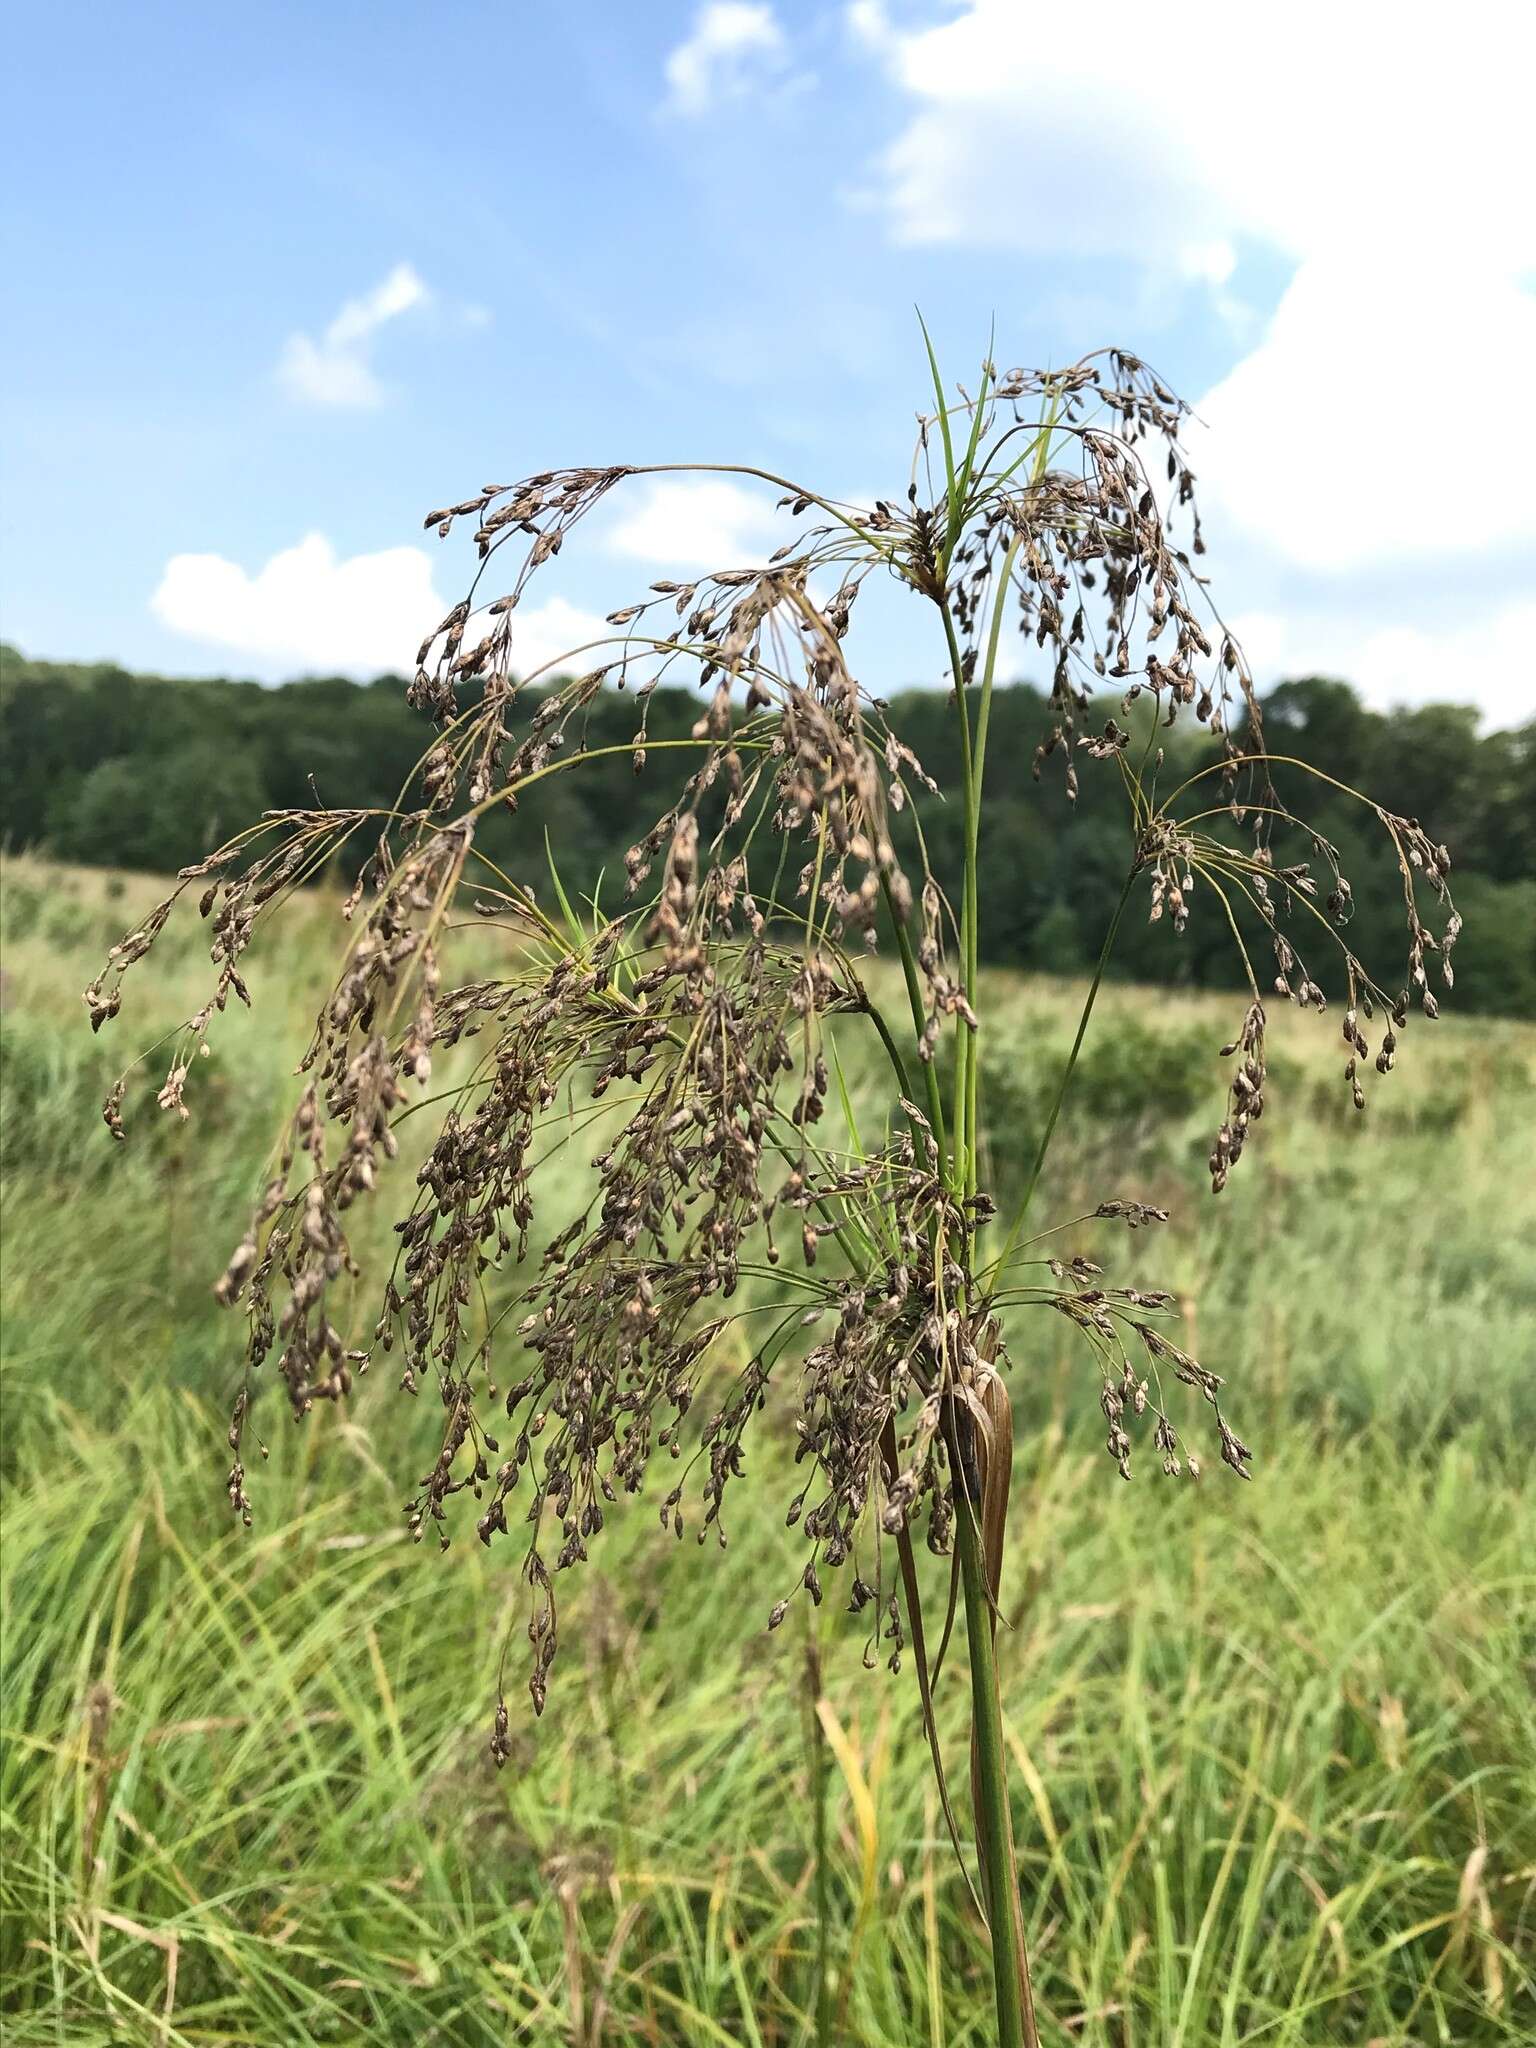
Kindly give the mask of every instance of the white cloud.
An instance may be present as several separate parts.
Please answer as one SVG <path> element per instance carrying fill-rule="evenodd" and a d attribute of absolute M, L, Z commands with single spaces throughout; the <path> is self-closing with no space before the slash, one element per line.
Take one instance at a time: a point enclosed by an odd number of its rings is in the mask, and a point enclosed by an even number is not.
<path fill-rule="evenodd" d="M 773 7 L 764 0 L 711 0 L 699 10 L 689 37 L 670 52 L 664 67 L 672 111 L 696 117 L 709 111 L 720 98 L 745 92 L 755 71 L 778 67 L 784 58 L 784 39 Z"/>
<path fill-rule="evenodd" d="M 1464 624 L 1425 626 L 1401 624 L 1363 625 L 1328 614 L 1301 612 L 1250 614 L 1232 622 L 1261 687 L 1285 677 L 1324 674 L 1345 677 L 1377 708 L 1433 702 L 1477 703 L 1494 727 L 1516 725 L 1536 716 L 1536 601 L 1516 600 Z"/>
<path fill-rule="evenodd" d="M 381 327 L 429 299 L 430 294 L 411 265 L 401 262 L 371 292 L 345 303 L 318 341 L 303 333 L 294 333 L 285 344 L 276 371 L 279 383 L 294 397 L 314 404 L 365 409 L 382 403 L 385 392 L 370 363 L 373 337 Z"/>
<path fill-rule="evenodd" d="M 556 594 L 537 606 L 520 605 L 511 618 L 511 665 L 516 674 L 525 678 L 547 668 L 556 673 L 563 669 L 569 656 L 572 670 L 585 671 L 614 656 L 616 630 L 599 615 L 586 611 Z M 593 642 L 611 643 L 597 648 L 590 647 Z"/>
<path fill-rule="evenodd" d="M 1260 343 L 1200 403 L 1188 440 L 1208 511 L 1219 502 L 1223 525 L 1236 524 L 1293 564 L 1328 574 L 1424 558 L 1466 557 L 1536 544 L 1536 409 L 1514 393 L 1506 403 L 1496 385 L 1502 371 L 1536 363 L 1536 297 L 1513 279 L 1444 252 L 1433 281 L 1392 256 L 1360 249 L 1318 252 L 1298 267 Z"/>
<path fill-rule="evenodd" d="M 433 588 L 432 563 L 424 548 L 405 546 L 340 559 L 326 536 L 313 532 L 293 547 L 278 552 L 253 576 L 238 564 L 214 553 L 173 556 L 151 601 L 160 622 L 181 634 L 273 663 L 355 673 L 373 673 L 410 664 L 419 640 L 448 610 Z"/>
<path fill-rule="evenodd" d="M 422 547 L 409 545 L 341 559 L 325 535 L 314 533 L 272 557 L 255 575 L 217 553 L 173 556 L 151 601 L 154 614 L 172 631 L 211 646 L 236 650 L 269 676 L 303 670 L 369 676 L 385 671 L 408 672 L 422 637 L 439 623 L 449 607 L 434 587 L 432 559 Z M 600 618 L 557 596 L 513 614 L 513 665 L 525 675 L 588 641 L 612 634 Z"/>
<path fill-rule="evenodd" d="M 762 562 L 777 542 L 788 538 L 793 528 L 777 524 L 771 502 L 724 478 L 660 478 L 641 487 L 638 499 L 607 535 L 611 551 L 647 563 L 684 572 L 753 566 Z"/>
<path fill-rule="evenodd" d="M 1444 247 L 1475 247 L 1517 267 L 1536 256 L 1536 210 L 1529 207 L 1525 106 L 1536 41 L 1531 15 L 1500 0 L 1463 0 L 1454 37 L 1437 31 L 1432 19 L 1370 1 L 1294 0 L 1279 30 L 1272 14 L 1220 0 L 1171 0 L 1157 13 L 1155 47 L 1141 0 L 1100 0 L 1089 27 L 1063 34 L 1021 0 L 966 0 L 943 21 L 909 31 L 895 28 L 881 0 L 857 0 L 847 16 L 856 38 L 879 59 L 915 110 L 875 167 L 894 232 L 900 240 L 989 243 L 1052 253 L 1107 253 L 1199 270 L 1202 253 L 1249 236 L 1296 254 L 1403 224 L 1415 234 L 1428 289 Z"/>
<path fill-rule="evenodd" d="M 959 0 L 928 26 L 896 27 L 884 0 L 854 0 L 846 21 L 904 99 L 904 119 L 874 164 L 867 192 L 897 243 L 993 246 L 1048 258 L 1109 261 L 1172 291 L 1198 294 L 1246 354 L 1200 403 L 1190 443 L 1212 534 L 1245 533 L 1269 603 L 1297 601 L 1303 617 L 1282 664 L 1292 670 L 1313 650 L 1375 695 L 1479 694 L 1497 716 L 1529 703 L 1530 662 L 1520 651 L 1536 577 L 1514 566 L 1536 545 L 1536 414 L 1520 382 L 1536 356 L 1536 207 L 1530 204 L 1528 79 L 1536 72 L 1536 14 L 1498 0 L 1463 0 L 1451 35 L 1431 15 L 1369 1 L 1295 0 L 1283 18 L 1221 0 L 1172 0 L 1152 18 L 1138 0 L 1099 0 L 1089 30 L 1061 33 L 1022 0 Z M 1268 322 L 1253 318 L 1231 283 L 1257 251 L 1293 265 L 1289 284 Z M 1356 615 L 1341 636 L 1340 599 L 1349 590 Z"/>
<path fill-rule="evenodd" d="M 908 31 L 896 30 L 879 0 L 862 0 L 848 15 L 857 38 L 876 54 L 916 111 L 875 163 L 875 197 L 898 243 L 992 245 L 1057 256 L 1127 255 L 1185 272 L 1199 269 L 1229 236 L 1229 211 L 1210 148 L 1220 119 L 1205 108 L 1193 119 L 1182 104 L 1169 108 L 1166 66 L 1134 59 L 1105 62 L 1105 48 L 1123 35 L 1128 52 L 1145 49 L 1146 13 L 1112 0 L 1095 10 L 1092 31 L 1053 33 L 1016 0 L 974 0 L 940 24 Z"/>

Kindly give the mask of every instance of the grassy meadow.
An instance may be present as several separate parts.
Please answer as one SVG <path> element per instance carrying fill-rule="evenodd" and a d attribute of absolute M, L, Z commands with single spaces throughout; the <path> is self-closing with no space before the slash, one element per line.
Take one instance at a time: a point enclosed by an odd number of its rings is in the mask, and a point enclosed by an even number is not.
<path fill-rule="evenodd" d="M 379 1372 L 297 1430 L 268 1388 L 254 1416 L 271 1458 L 250 1459 L 255 1528 L 242 1531 L 223 1497 L 224 1435 L 243 1331 L 208 1292 L 242 1226 L 326 972 L 335 906 L 317 893 L 252 969 L 257 1011 L 224 1019 L 182 1125 L 154 1110 L 155 1067 L 128 1101 L 129 1144 L 113 1146 L 97 1107 L 120 1064 L 201 1000 L 208 965 L 195 915 L 175 924 L 115 1025 L 93 1040 L 77 993 L 152 885 L 12 860 L 4 870 L 4 1652 L 0 2040 L 9 2044 L 569 2043 L 787 2048 L 814 2041 L 821 1983 L 835 2041 L 867 2048 L 984 2048 L 989 1968 L 937 1806 L 912 1674 L 859 1668 L 864 1631 L 834 1596 L 767 1635 L 767 1609 L 799 1577 L 804 1542 L 782 1524 L 790 1449 L 767 1415 L 724 1553 L 663 1534 L 648 1495 L 621 1511 L 562 1596 L 561 1651 L 543 1720 L 526 1709 L 516 1548 L 481 1549 L 466 1518 L 447 1554 L 406 1542 L 400 1509 L 435 1450 L 434 1421 Z M 1077 1078 L 1037 1224 L 1131 1193 L 1174 1211 L 1163 1231 L 1088 1224 L 1053 1241 L 1098 1258 L 1118 1280 L 1180 1291 L 1187 1346 L 1227 1379 L 1230 1418 L 1257 1455 L 1249 1487 L 1209 1456 L 1199 1484 L 1164 1481 L 1148 1444 L 1127 1487 L 1104 1452 L 1093 1363 L 1062 1317 L 1028 1313 L 1009 1326 L 1018 1432 L 999 1650 L 1037 1994 L 1051 2048 L 1352 2048 L 1536 2040 L 1536 1029 L 1480 1019 L 1414 1026 L 1362 1119 L 1348 1107 L 1335 1017 L 1273 1020 L 1268 1113 L 1219 1201 L 1203 1172 L 1237 1000 L 1111 987 Z M 993 994 L 986 1046 L 991 1184 L 1015 1185 L 1082 996 L 1071 984 L 1017 983 Z M 938 1706 L 958 1802 L 965 1783 L 964 1685 L 946 1671 Z M 498 1662 L 506 1642 L 513 1758 L 498 1774 L 487 1749 Z M 856 1101 L 874 1071 L 850 1024 L 843 1054 Z M 924 1558 L 935 1634 L 946 1567 Z M 367 1228 L 387 1240 L 388 1191 Z"/>

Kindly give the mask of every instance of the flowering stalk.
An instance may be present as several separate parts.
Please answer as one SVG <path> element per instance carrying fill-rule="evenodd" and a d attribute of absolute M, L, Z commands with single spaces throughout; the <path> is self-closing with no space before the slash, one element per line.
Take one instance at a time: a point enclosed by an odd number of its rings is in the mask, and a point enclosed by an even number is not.
<path fill-rule="evenodd" d="M 1352 1099 L 1364 1102 L 1364 1066 L 1390 1072 L 1412 998 L 1432 1017 L 1431 968 L 1450 986 L 1449 855 L 1416 824 L 1368 803 L 1403 878 L 1408 975 L 1391 994 L 1348 945 L 1349 888 L 1333 848 L 1280 802 L 1241 650 L 1208 605 L 1179 402 L 1139 359 L 1115 351 L 1045 375 L 985 365 L 975 398 L 947 398 L 930 350 L 935 396 L 905 493 L 856 508 L 750 467 L 730 471 L 782 490 L 788 537 L 766 565 L 655 583 L 559 669 L 519 673 L 518 611 L 530 583 L 637 469 L 580 467 L 487 486 L 428 517 L 442 538 L 470 523 L 478 562 L 470 592 L 423 642 L 407 694 L 432 736 L 396 806 L 272 813 L 180 876 L 174 893 L 116 947 L 85 999 L 100 1028 L 186 892 L 196 889 L 215 971 L 205 1002 L 172 1036 L 160 1104 L 178 1113 L 230 998 L 246 1003 L 252 942 L 335 862 L 351 863 L 338 970 L 299 1066 L 300 1087 L 217 1295 L 246 1314 L 245 1365 L 229 1428 L 228 1498 L 249 1523 L 246 1448 L 272 1368 L 297 1419 L 387 1360 L 437 1417 L 406 1516 L 411 1535 L 447 1546 L 468 1502 L 482 1543 L 518 1547 L 531 1702 L 541 1712 L 557 1661 L 563 1575 L 582 1566 L 616 1508 L 669 1466 L 661 1523 L 719 1543 L 770 1388 L 792 1399 L 797 1466 L 787 1517 L 808 1545 L 799 1584 L 771 1608 L 769 1627 L 838 1572 L 865 1630 L 865 1662 L 913 1651 L 945 1814 L 958 1840 L 934 1719 L 914 1538 L 952 1556 L 967 1614 L 976 1821 L 1004 2048 L 1034 2048 L 993 1642 L 1012 1429 L 1004 1335 L 1038 1307 L 1067 1317 L 1096 1365 L 1110 1457 L 1127 1479 L 1139 1422 L 1168 1477 L 1197 1472 L 1167 1406 L 1171 1380 L 1209 1405 L 1226 1464 L 1246 1478 L 1250 1453 L 1222 1415 L 1220 1380 L 1166 1335 L 1170 1293 L 1110 1281 L 1085 1251 L 1025 1261 L 1024 1226 L 1121 918 L 1138 883 L 1175 933 L 1204 896 L 1231 930 L 1247 985 L 1210 1172 L 1219 1190 L 1264 1111 L 1266 1002 L 1323 1008 L 1317 942 L 1333 947 Z M 993 1202 L 981 1183 L 980 844 L 991 714 L 1005 646 L 1049 660 L 1052 698 L 1034 772 L 1059 764 L 1069 800 L 1090 763 L 1121 778 L 1132 831 L 1130 867 L 1020 1208 L 995 1259 L 979 1256 Z M 577 910 L 553 863 L 557 915 L 491 854 L 492 821 L 556 776 L 626 751 L 637 774 L 674 770 L 652 824 L 626 855 L 623 905 Z M 849 645 L 859 596 L 875 575 L 931 604 L 955 702 L 964 872 L 952 904 L 927 860 L 924 816 L 941 795 L 855 671 Z M 423 1160 L 394 1208 L 394 1247 L 361 1320 L 353 1211 L 390 1185 L 403 1119 L 431 1113 Z M 878 1136 L 860 1137 L 838 1046 L 867 1027 L 892 1080 Z M 578 1212 L 545 1218 L 545 1163 L 575 1138 L 596 1148 Z M 911 1031 L 884 1016 L 860 957 L 889 939 L 900 961 Z M 587 711 L 601 691 L 625 692 L 636 722 L 629 746 L 586 749 Z M 657 686 L 689 673 L 702 693 L 691 734 L 652 731 Z M 1113 1193 L 1077 1223 L 1146 1226 L 1165 1212 Z M 1159 796 L 1164 733 L 1186 727 L 1176 788 Z M 113 1136 L 124 1137 L 129 1070 L 103 1105 Z M 497 1683 L 491 1753 L 509 1756 L 509 1708 Z M 948 1033 L 955 1060 L 948 1106 L 934 1057 Z M 1446 912 L 1437 932 L 1420 909 L 1426 891 Z M 847 1135 L 822 1132 L 840 1095 Z"/>
<path fill-rule="evenodd" d="M 977 1784 L 977 1826 L 983 1854 L 984 1884 L 992 1944 L 995 2007 L 1000 2048 L 1039 2048 L 1019 1899 L 1003 1738 L 1001 1698 L 994 1648 L 992 1595 L 986 1579 L 977 1502 L 967 1501 L 956 1514 L 956 1542 L 965 1607 Z"/>

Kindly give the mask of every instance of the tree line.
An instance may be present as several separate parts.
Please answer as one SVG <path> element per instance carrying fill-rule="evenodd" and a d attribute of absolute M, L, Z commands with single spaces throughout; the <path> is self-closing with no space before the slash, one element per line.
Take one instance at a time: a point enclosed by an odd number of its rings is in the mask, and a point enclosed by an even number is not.
<path fill-rule="evenodd" d="M 114 665 L 41 662 L 0 648 L 0 835 L 8 849 L 35 848 L 68 862 L 166 872 L 195 859 L 267 808 L 395 804 L 431 735 L 396 678 L 310 678 L 272 687 L 220 678 L 192 681 L 132 673 Z M 1278 783 L 1337 846 L 1356 893 L 1351 944 L 1394 987 L 1402 948 L 1402 886 L 1378 826 L 1337 784 L 1363 790 L 1398 813 L 1419 818 L 1455 855 L 1453 885 L 1466 925 L 1456 956 L 1458 1008 L 1536 1017 L 1536 724 L 1483 734 L 1470 707 L 1442 703 L 1378 713 L 1342 681 L 1312 677 L 1283 682 L 1267 695 L 1264 718 Z M 1069 803 L 1057 760 L 1035 781 L 1032 757 L 1048 723 L 1044 694 L 1020 683 L 995 695 L 980 853 L 987 957 L 994 964 L 1073 974 L 1093 962 L 1120 891 L 1127 855 L 1126 798 L 1114 766 L 1084 763 L 1078 800 Z M 618 901 L 625 849 L 652 823 L 657 799 L 623 751 L 546 780 L 512 814 L 500 809 L 484 822 L 480 844 L 504 868 L 548 895 L 546 839 L 567 890 Z M 1238 972 L 1224 913 L 1199 904 L 1182 939 L 1139 918 L 1123 925 L 1111 971 L 1126 977 L 1192 986 L 1233 986 Z M 909 689 L 890 698 L 890 722 L 942 790 L 956 788 L 960 768 L 951 707 L 942 691 Z M 959 807 L 928 796 L 896 826 L 909 851 L 919 828 L 940 886 L 956 887 L 962 864 Z M 634 700 L 606 690 L 589 707 L 587 745 L 625 747 L 635 728 Z M 655 739 L 687 735 L 700 709 L 689 690 L 659 688 L 652 699 L 648 728 Z M 1193 773 L 1211 756 L 1205 735 L 1169 735 L 1165 777 Z M 1306 762 L 1333 780 L 1301 791 L 1303 768 Z"/>

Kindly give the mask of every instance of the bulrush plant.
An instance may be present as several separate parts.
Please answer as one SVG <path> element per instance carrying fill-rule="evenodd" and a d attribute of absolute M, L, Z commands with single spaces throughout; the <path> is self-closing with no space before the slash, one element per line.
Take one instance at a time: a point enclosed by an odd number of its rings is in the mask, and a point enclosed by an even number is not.
<path fill-rule="evenodd" d="M 1118 777 L 1127 801 L 1125 885 L 1082 1011 L 1075 1061 L 1121 918 L 1135 895 L 1176 934 L 1204 895 L 1229 927 L 1248 989 L 1226 1047 L 1227 1098 L 1209 1158 L 1214 1188 L 1226 1184 L 1266 1106 L 1265 1017 L 1276 998 L 1322 1011 L 1324 971 L 1344 992 L 1345 1085 L 1362 1104 L 1366 1069 L 1390 1070 L 1412 1000 L 1433 1017 L 1430 965 L 1450 984 L 1449 856 L 1417 825 L 1363 799 L 1401 873 L 1408 925 L 1405 988 L 1390 992 L 1349 948 L 1350 889 L 1331 846 L 1280 801 L 1244 656 L 1208 601 L 1180 403 L 1141 361 L 1115 350 L 1048 375 L 983 367 L 973 395 L 947 396 L 930 351 L 934 396 L 905 489 L 862 509 L 747 465 L 730 471 L 777 487 L 789 537 L 765 565 L 658 584 L 608 616 L 609 635 L 519 679 L 517 611 L 534 577 L 641 468 L 581 467 L 488 486 L 427 518 L 444 538 L 468 526 L 478 562 L 471 590 L 422 645 L 408 697 L 435 729 L 410 797 L 394 809 L 272 812 L 180 876 L 175 893 L 117 947 L 85 999 L 99 1027 L 186 891 L 210 923 L 214 974 L 205 1005 L 176 1032 L 160 1103 L 185 1117 L 184 1093 L 257 933 L 349 847 L 356 868 L 338 974 L 300 1063 L 297 1102 L 217 1295 L 244 1308 L 249 1336 L 229 1433 L 231 1507 L 249 1524 L 254 1393 L 270 1360 L 298 1419 L 389 1355 L 407 1394 L 435 1394 L 431 1450 L 405 1515 L 417 1540 L 469 1520 L 484 1544 L 510 1544 L 525 1590 L 529 1691 L 541 1711 L 556 1666 L 562 1577 L 586 1560 L 619 1500 L 647 1486 L 664 1525 L 724 1544 L 728 1502 L 771 1388 L 795 1406 L 796 1479 L 786 1513 L 807 1546 L 801 1580 L 765 1617 L 835 1591 L 864 1622 L 867 1664 L 911 1646 L 946 1817 L 962 1850 L 936 1737 L 914 1543 L 951 1557 L 968 1639 L 978 1903 L 990 1928 L 999 2043 L 1037 2041 L 1009 1807 L 994 1639 L 1012 1440 L 1007 1351 L 1029 1354 L 1028 1309 L 1066 1316 L 1100 1373 L 1109 1457 L 1128 1479 L 1138 1430 L 1169 1478 L 1200 1472 L 1169 1398 L 1178 1382 L 1206 1409 L 1220 1459 L 1247 1478 L 1251 1453 L 1223 1412 L 1220 1380 L 1174 1341 L 1170 1293 L 1112 1282 L 1099 1264 L 1025 1231 L 1071 1065 L 1066 1066 L 1017 1213 L 1000 1218 L 979 1179 L 983 1008 L 977 854 L 995 682 L 1026 641 L 1053 686 L 1034 774 Z M 547 909 L 476 845 L 482 819 L 600 755 L 622 753 L 665 785 L 653 827 L 628 851 L 621 908 Z M 964 886 L 950 901 L 929 871 L 921 825 L 939 794 L 854 669 L 854 616 L 872 580 L 899 587 L 930 623 L 953 697 Z M 350 1210 L 389 1189 L 397 1120 L 416 1106 L 436 1120 L 414 1185 L 397 1195 L 396 1250 L 360 1329 Z M 543 1162 L 598 1135 L 583 1207 L 557 1228 L 541 1219 Z M 833 1041 L 865 1030 L 887 1084 L 887 1116 L 856 1123 Z M 691 736 L 649 735 L 652 691 L 687 676 L 701 691 Z M 634 699 L 630 746 L 588 748 L 583 715 L 601 690 Z M 858 960 L 880 945 L 899 959 L 906 1014 L 886 1014 Z M 1164 1211 L 1109 1188 L 1082 1225 L 1142 1229 Z M 1205 733 L 1174 780 L 1162 736 L 1184 721 Z M 491 1749 L 509 1756 L 509 1710 L 498 1683 Z M 104 1109 L 121 1138 L 126 1075 Z M 433 1062 L 473 1040 L 437 1090 Z"/>

